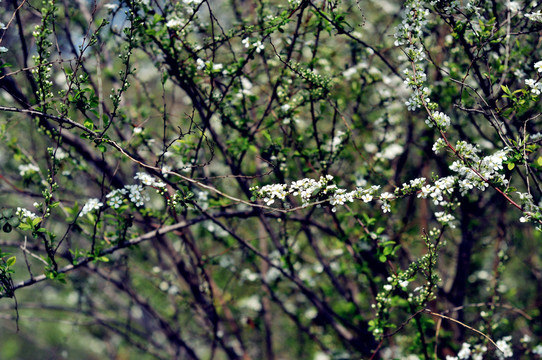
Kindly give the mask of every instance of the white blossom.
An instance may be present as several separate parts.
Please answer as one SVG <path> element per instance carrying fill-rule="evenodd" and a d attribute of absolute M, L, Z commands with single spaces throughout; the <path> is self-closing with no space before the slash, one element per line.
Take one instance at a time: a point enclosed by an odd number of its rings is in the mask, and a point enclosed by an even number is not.
<path fill-rule="evenodd" d="M 497 356 L 498 356 L 500 360 L 513 357 L 513 353 L 512 348 L 509 342 L 511 341 L 511 336 L 506 336 L 501 339 L 497 341 L 496 342 L 497 347 L 502 351 L 497 351 Z"/>
<path fill-rule="evenodd" d="M 457 357 L 460 359 L 468 359 L 470 356 L 471 355 L 470 344 L 466 343 L 464 343 L 463 342 L 462 347 L 458 353 Z"/>
<path fill-rule="evenodd" d="M 178 29 L 182 27 L 183 25 L 183 19 L 181 19 L 176 17 L 171 19 L 166 23 L 166 27 L 172 29 Z"/>
<path fill-rule="evenodd" d="M 26 176 L 24 175 L 35 173 L 40 171 L 39 167 L 33 164 L 28 164 L 24 165 L 18 165 L 19 173 L 22 176 Z"/>
<path fill-rule="evenodd" d="M 89 199 L 82 209 L 80 213 L 80 216 L 83 216 L 90 212 L 94 210 L 98 210 L 99 208 L 103 206 L 103 203 L 99 201 L 100 200 L 96 198 L 92 198 L 90 199 Z"/>
<path fill-rule="evenodd" d="M 25 218 L 29 218 L 32 220 L 33 220 L 38 217 L 37 216 L 37 215 L 30 211 L 24 208 L 17 207 L 16 214 L 18 216 L 24 221 L 27 219 Z"/>
<path fill-rule="evenodd" d="M 139 172 L 135 175 L 134 179 L 139 180 L 145 185 L 154 187 L 158 187 L 161 188 L 167 186 L 164 182 L 156 180 L 155 178 L 148 174 Z"/>
<path fill-rule="evenodd" d="M 537 22 L 542 22 L 542 14 L 540 10 L 536 10 L 538 11 L 526 14 L 525 15 L 529 20 Z"/>

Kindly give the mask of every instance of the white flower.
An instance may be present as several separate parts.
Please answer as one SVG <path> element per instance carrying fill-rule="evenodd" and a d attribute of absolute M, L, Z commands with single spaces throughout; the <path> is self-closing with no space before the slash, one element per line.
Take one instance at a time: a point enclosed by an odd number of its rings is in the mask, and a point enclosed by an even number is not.
<path fill-rule="evenodd" d="M 372 201 L 373 197 L 371 194 L 365 194 L 361 196 L 361 198 L 364 202 L 368 203 L 368 202 Z"/>
<path fill-rule="evenodd" d="M 390 284 L 387 284 L 383 286 L 384 290 L 388 291 L 388 292 L 392 290 L 393 288 L 394 287 Z"/>
<path fill-rule="evenodd" d="M 113 208 L 115 209 L 119 208 L 122 204 L 123 200 L 122 197 L 118 196 L 114 196 L 116 197 L 112 197 L 108 202 L 108 205 Z"/>
<path fill-rule="evenodd" d="M 435 215 L 437 219 L 437 221 L 443 225 L 447 225 L 451 227 L 451 228 L 455 228 L 455 224 L 453 223 L 455 219 L 456 218 L 452 215 L 444 212 L 435 212 Z"/>
<path fill-rule="evenodd" d="M 183 20 L 178 18 L 172 18 L 174 19 L 170 19 L 166 24 L 166 27 L 170 29 L 174 29 L 175 30 L 181 28 L 183 25 Z"/>
<path fill-rule="evenodd" d="M 358 69 L 358 68 L 354 66 L 349 68 L 343 72 L 343 76 L 347 79 L 350 79 L 353 75 L 357 73 Z"/>
<path fill-rule="evenodd" d="M 517 13 L 521 9 L 521 5 L 516 1 L 510 1 L 508 6 L 509 6 L 510 11 L 513 13 Z"/>
<path fill-rule="evenodd" d="M 253 295 L 253 296 L 245 298 L 239 301 L 238 305 L 241 307 L 257 312 L 259 312 L 260 311 L 262 306 L 261 301 L 257 295 Z"/>
<path fill-rule="evenodd" d="M 498 356 L 500 360 L 513 357 L 513 353 L 511 345 L 509 343 L 511 340 L 511 336 L 506 336 L 496 342 L 497 347 L 502 351 L 497 351 L 497 356 Z"/>
<path fill-rule="evenodd" d="M 399 154 L 403 153 L 403 146 L 395 143 L 387 147 L 382 153 L 382 157 L 386 159 L 391 160 L 398 156 Z"/>
<path fill-rule="evenodd" d="M 471 355 L 470 344 L 466 343 L 463 343 L 461 348 L 458 354 L 458 358 L 461 359 L 468 359 L 470 356 Z"/>
<path fill-rule="evenodd" d="M 20 165 L 18 166 L 19 172 L 21 176 L 24 176 L 28 174 L 31 174 L 35 172 L 39 172 L 39 167 L 33 164 L 29 164 L 25 165 Z"/>
<path fill-rule="evenodd" d="M 264 50 L 264 46 L 262 42 L 258 40 L 254 45 L 256 49 L 256 52 L 259 53 L 263 50 Z"/>
<path fill-rule="evenodd" d="M 18 207 L 16 211 L 16 215 L 20 217 L 23 221 L 27 218 L 29 218 L 32 220 L 33 220 L 38 217 L 37 216 L 37 215 L 24 208 L 22 208 Z"/>
<path fill-rule="evenodd" d="M 441 112 L 435 111 L 437 112 L 432 113 L 432 118 L 436 123 L 439 127 L 446 129 L 450 124 L 450 117 L 447 115 Z M 431 124 L 431 118 L 429 118 L 429 124 Z"/>
<path fill-rule="evenodd" d="M 383 200 L 389 200 L 393 198 L 393 195 L 392 194 L 388 192 L 383 192 L 385 193 L 382 193 L 380 197 L 382 201 Z"/>
<path fill-rule="evenodd" d="M 128 195 L 129 199 L 136 207 L 140 207 L 144 205 L 145 201 L 151 200 L 150 199 L 149 195 L 145 192 L 143 187 L 140 185 L 128 185 L 124 187 L 129 191 Z"/>
<path fill-rule="evenodd" d="M 80 216 L 83 216 L 90 212 L 94 210 L 97 210 L 104 205 L 98 200 L 100 199 L 94 198 L 90 198 L 92 199 L 89 199 L 82 209 L 80 213 Z"/>
<path fill-rule="evenodd" d="M 157 181 L 155 178 L 148 174 L 139 172 L 135 175 L 134 179 L 139 180 L 145 185 L 155 187 L 164 187 L 167 185 L 161 181 Z"/>
<path fill-rule="evenodd" d="M 267 185 L 263 187 L 259 191 L 259 195 L 265 196 L 264 201 L 266 204 L 268 206 L 274 203 L 276 197 L 281 200 L 284 200 L 287 195 L 286 189 L 287 185 L 283 184 L 273 184 L 271 185 Z"/>
<path fill-rule="evenodd" d="M 165 165 L 161 168 L 161 172 L 164 177 L 167 178 L 167 177 L 172 170 L 172 167 L 169 165 Z"/>
<path fill-rule="evenodd" d="M 431 194 L 432 190 L 432 186 L 428 185 L 424 185 L 421 189 L 417 196 L 418 198 L 422 198 L 424 199 Z"/>
<path fill-rule="evenodd" d="M 525 15 L 529 20 L 538 22 L 542 22 L 542 14 L 540 10 L 537 11 L 532 13 L 526 14 Z"/>
<path fill-rule="evenodd" d="M 383 203 L 381 207 L 381 208 L 384 214 L 385 213 L 390 212 L 391 210 L 391 208 L 389 204 L 387 203 Z"/>
<path fill-rule="evenodd" d="M 5 53 L 9 51 L 9 49 L 3 46 L 0 46 L 0 53 Z"/>
<path fill-rule="evenodd" d="M 531 335 L 530 337 L 528 334 L 524 334 L 520 341 L 524 343 L 528 343 L 532 341 Z"/>
<path fill-rule="evenodd" d="M 315 354 L 313 360 L 330 360 L 330 357 L 326 354 L 322 352 L 318 352 L 316 353 Z"/>

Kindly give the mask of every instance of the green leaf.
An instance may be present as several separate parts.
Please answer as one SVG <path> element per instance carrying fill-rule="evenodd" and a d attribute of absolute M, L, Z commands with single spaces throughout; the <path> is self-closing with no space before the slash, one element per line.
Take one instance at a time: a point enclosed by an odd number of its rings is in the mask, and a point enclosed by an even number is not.
<path fill-rule="evenodd" d="M 14 216 L 13 209 L 4 209 L 2 212 L 3 217 L 8 218 L 10 218 Z"/>
<path fill-rule="evenodd" d="M 101 256 L 99 257 L 98 258 L 97 256 L 96 261 L 109 262 L 109 259 L 105 256 Z"/>
<path fill-rule="evenodd" d="M 90 120 L 86 120 L 84 123 L 84 125 L 87 129 L 92 130 L 93 130 L 94 126 L 93 122 Z"/>
<path fill-rule="evenodd" d="M 514 169 L 515 165 L 514 163 L 508 163 L 507 168 L 508 166 L 509 171 L 510 170 Z"/>
<path fill-rule="evenodd" d="M 13 256 L 9 258 L 8 258 L 6 262 L 6 265 L 9 267 L 13 266 L 16 262 L 16 258 L 17 257 Z"/>
<path fill-rule="evenodd" d="M 30 230 L 32 228 L 29 224 L 23 223 L 22 222 L 19 226 L 19 229 L 23 231 Z"/>
<path fill-rule="evenodd" d="M 8 221 L 7 221 L 11 226 L 16 227 L 20 224 L 20 220 L 16 217 L 11 217 L 13 218 L 8 219 Z"/>

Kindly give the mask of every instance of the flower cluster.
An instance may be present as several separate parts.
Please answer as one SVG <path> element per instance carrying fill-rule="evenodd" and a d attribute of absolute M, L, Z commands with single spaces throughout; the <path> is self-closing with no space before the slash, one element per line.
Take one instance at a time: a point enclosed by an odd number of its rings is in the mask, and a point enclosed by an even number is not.
<path fill-rule="evenodd" d="M 484 356 L 488 349 L 486 345 L 477 345 L 471 348 L 471 344 L 467 343 L 463 343 L 461 348 L 456 357 L 451 356 L 447 355 L 446 360 L 464 360 L 462 359 L 483 360 Z"/>
<path fill-rule="evenodd" d="M 456 180 L 454 176 L 446 176 L 448 177 L 441 178 L 435 181 L 433 185 L 426 185 L 422 186 L 421 190 L 418 194 L 418 198 L 426 198 L 429 196 L 431 197 L 435 205 L 439 205 L 444 206 L 448 205 L 448 200 L 444 199 L 452 194 L 454 189 L 455 183 Z"/>
<path fill-rule="evenodd" d="M 166 186 L 166 184 L 165 183 L 161 181 L 157 181 L 155 178 L 150 175 L 146 173 L 137 172 L 134 178 L 136 180 L 140 180 L 143 185 L 150 186 L 156 188 L 162 188 Z"/>
<path fill-rule="evenodd" d="M 538 206 L 534 203 L 533 196 L 529 193 L 517 192 L 519 198 L 519 202 L 524 210 L 524 216 L 520 217 L 519 221 L 523 223 L 532 221 L 534 216 L 541 211 L 540 204 Z"/>
<path fill-rule="evenodd" d="M 146 202 L 150 200 L 150 197 L 143 186 L 148 186 L 156 189 L 159 193 L 163 192 L 166 185 L 164 182 L 157 180 L 149 174 L 138 172 L 134 177 L 135 180 L 139 180 L 143 185 L 136 184 L 132 185 L 127 185 L 121 189 L 116 189 L 107 194 L 105 198 L 108 198 L 108 205 L 113 208 L 118 209 L 126 198 L 137 207 L 142 207 Z"/>
<path fill-rule="evenodd" d="M 324 176 L 326 177 L 321 176 L 319 180 L 309 179 L 307 178 L 296 181 L 291 184 L 289 191 L 292 195 L 296 196 L 300 196 L 304 206 L 308 204 L 318 194 L 325 194 L 336 191 L 337 186 L 329 183 L 333 180 L 333 176 L 329 175 Z"/>
<path fill-rule="evenodd" d="M 301 198 L 302 206 L 308 206 L 311 201 L 326 200 L 333 206 L 332 211 L 336 212 L 336 205 L 343 205 L 347 202 L 353 202 L 354 198 L 365 195 L 364 201 L 368 202 L 372 200 L 372 195 L 375 191 L 364 191 L 359 189 L 348 193 L 345 189 L 339 189 L 336 185 L 332 183 L 333 176 L 332 175 L 321 176 L 319 180 L 305 178 L 291 183 L 289 187 L 285 184 L 276 184 L 266 185 L 261 188 L 257 187 L 250 188 L 256 196 L 263 199 L 267 206 L 273 204 L 275 199 L 284 200 L 288 194 Z"/>
<path fill-rule="evenodd" d="M 449 168 L 453 171 L 458 173 L 461 178 L 459 181 L 459 187 L 462 196 L 465 196 L 471 189 L 476 188 L 483 191 L 490 185 L 485 181 L 491 181 L 496 184 L 508 185 L 508 181 L 500 171 L 503 170 L 503 163 L 507 158 L 508 149 L 506 148 L 498 151 L 491 155 L 480 158 L 476 153 L 480 150 L 468 144 L 468 149 L 465 151 L 458 146 L 458 152 L 462 155 L 464 159 L 475 164 L 477 172 L 474 171 L 471 165 L 462 160 L 455 160 Z"/>
<path fill-rule="evenodd" d="M 356 197 L 359 198 L 366 203 L 367 203 L 371 202 L 380 188 L 380 186 L 378 185 L 374 185 L 366 189 L 358 188 L 356 191 Z"/>
<path fill-rule="evenodd" d="M 451 228 L 455 228 L 456 226 L 454 222 L 455 218 L 454 216 L 448 213 L 444 212 L 435 212 L 435 215 L 439 223 L 444 226 L 448 226 Z"/>
<path fill-rule="evenodd" d="M 208 70 L 213 73 L 221 72 L 224 68 L 223 64 L 219 63 L 214 63 L 210 61 L 205 61 L 199 58 L 196 61 L 198 70 L 204 70 L 204 69 Z"/>
<path fill-rule="evenodd" d="M 432 151 L 436 154 L 438 155 L 442 150 L 448 148 L 448 147 L 446 143 L 443 138 L 438 138 L 434 144 L 433 143 Z"/>
<path fill-rule="evenodd" d="M 171 19 L 166 23 L 166 27 L 171 29 L 176 30 L 182 28 L 183 24 L 185 21 L 182 19 L 176 17 Z"/>
<path fill-rule="evenodd" d="M 108 198 L 108 205 L 113 208 L 116 209 L 120 207 L 122 205 L 124 196 L 125 195 L 127 194 L 127 190 L 124 188 L 122 189 L 118 189 L 114 190 L 106 195 L 106 198 Z"/>
<path fill-rule="evenodd" d="M 288 193 L 285 189 L 286 189 L 287 185 L 285 184 L 270 184 L 272 185 L 267 185 L 261 188 L 258 192 L 259 195 L 264 197 L 264 201 L 266 204 L 268 206 L 274 203 L 275 199 L 284 200 Z"/>
<path fill-rule="evenodd" d="M 456 357 L 448 355 L 445 360 L 481 360 L 487 357 L 485 355 L 488 351 L 488 346 L 481 344 L 477 344 L 473 346 L 468 343 L 463 343 L 461 348 Z M 513 340 L 511 336 L 506 336 L 495 342 L 498 348 L 496 351 L 496 355 L 499 360 L 502 360 L 513 357 L 513 351 L 509 341 Z"/>
<path fill-rule="evenodd" d="M 33 164 L 28 164 L 26 165 L 20 165 L 18 166 L 19 172 L 20 175 L 24 177 L 25 175 L 39 172 L 40 168 Z"/>
<path fill-rule="evenodd" d="M 497 357 L 498 356 L 500 360 L 507 358 L 511 358 L 513 357 L 513 353 L 512 348 L 510 344 L 510 342 L 512 338 L 511 336 L 506 336 L 501 339 L 497 341 L 496 340 L 496 344 L 501 351 L 497 353 Z"/>
<path fill-rule="evenodd" d="M 538 80 L 532 79 L 526 79 L 525 81 L 525 85 L 529 88 L 531 93 L 535 96 L 541 95 L 542 91 L 542 83 L 539 82 L 539 78 Z M 534 64 L 534 68 L 538 73 L 542 73 L 542 61 L 539 61 Z"/>
<path fill-rule="evenodd" d="M 139 184 L 127 185 L 120 189 L 116 189 L 110 192 L 106 196 L 108 205 L 114 209 L 119 209 L 123 204 L 125 199 L 132 203 L 137 207 L 142 207 L 150 200 L 150 196 L 146 191 L 145 186 L 152 187 L 162 194 L 165 190 L 166 184 L 145 173 L 138 172 L 133 179 L 141 181 L 143 185 Z M 81 215 L 84 215 L 103 206 L 103 203 L 99 202 L 99 200 L 94 198 L 95 199 L 89 199 L 81 211 Z"/>
<path fill-rule="evenodd" d="M 396 27 L 395 38 L 395 46 L 400 46 L 410 44 L 410 39 L 414 37 L 417 38 L 421 37 L 423 33 L 423 29 L 427 22 L 427 17 L 429 14 L 429 10 L 423 8 L 421 0 L 416 0 L 410 2 L 405 5 L 405 15 L 401 24 Z"/>
<path fill-rule="evenodd" d="M 537 12 L 533 12 L 531 13 L 525 14 L 525 17 L 532 21 L 538 22 L 542 22 L 542 12 L 539 10 L 535 11 Z"/>
<path fill-rule="evenodd" d="M 431 128 L 432 128 L 434 123 L 440 128 L 444 130 L 448 128 L 450 124 L 450 117 L 447 115 L 441 112 L 436 111 L 431 114 L 432 115 L 425 120 L 426 124 Z"/>
<path fill-rule="evenodd" d="M 388 192 L 385 192 L 380 195 L 380 200 L 382 201 L 381 208 L 383 212 L 384 213 L 392 211 L 390 206 L 389 201 L 395 199 L 395 196 Z"/>
<path fill-rule="evenodd" d="M 250 38 L 246 37 L 248 38 L 243 39 L 242 42 L 245 47 L 245 48 L 249 48 L 253 47 L 257 53 L 259 53 L 264 50 L 264 46 L 262 42 L 259 40 L 258 40 L 255 42 L 251 43 Z"/>
<path fill-rule="evenodd" d="M 539 82 L 533 79 L 526 79 L 525 81 L 525 85 L 530 88 L 531 93 L 536 96 L 540 95 L 542 92 L 542 83 Z"/>
<path fill-rule="evenodd" d="M 144 205 L 146 201 L 149 201 L 150 199 L 149 195 L 145 192 L 143 186 L 139 185 L 128 185 L 124 187 L 126 188 L 124 189 L 128 191 L 128 197 L 131 202 L 137 207 L 140 207 Z"/>
<path fill-rule="evenodd" d="M 353 192 L 351 192 L 347 193 L 345 189 L 339 189 L 331 196 L 330 200 L 330 204 L 333 206 L 332 211 L 335 213 L 336 209 L 335 205 L 344 205 L 346 201 L 351 202 L 353 202 L 354 198 L 353 197 Z"/>
<path fill-rule="evenodd" d="M 79 216 L 83 216 L 89 213 L 94 210 L 97 210 L 103 206 L 103 203 L 99 201 L 100 200 L 96 198 L 92 198 L 87 201 L 87 202 L 82 209 Z"/>
<path fill-rule="evenodd" d="M 27 209 L 18 207 L 16 211 L 16 215 L 24 222 L 28 218 L 32 220 L 33 220 L 38 217 L 37 216 L 37 215 Z"/>
<path fill-rule="evenodd" d="M 414 89 L 410 97 L 405 103 L 409 111 L 414 111 L 422 107 L 423 104 L 429 104 L 431 101 L 429 97 L 430 93 L 430 90 L 427 86 L 422 88 L 418 88 Z"/>
<path fill-rule="evenodd" d="M 396 189 L 394 192 L 396 196 L 401 196 L 408 195 L 416 193 L 422 189 L 422 188 L 426 183 L 426 179 L 425 177 L 421 177 L 419 178 L 413 179 L 407 184 L 408 183 L 403 183 L 401 187 L 401 188 Z"/>

